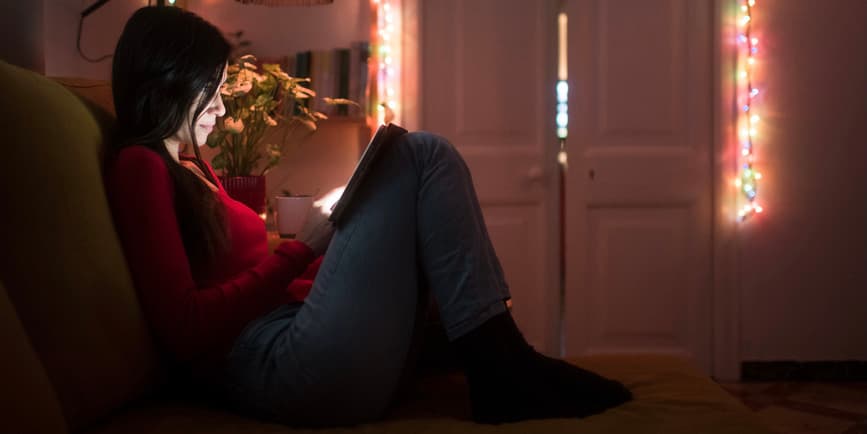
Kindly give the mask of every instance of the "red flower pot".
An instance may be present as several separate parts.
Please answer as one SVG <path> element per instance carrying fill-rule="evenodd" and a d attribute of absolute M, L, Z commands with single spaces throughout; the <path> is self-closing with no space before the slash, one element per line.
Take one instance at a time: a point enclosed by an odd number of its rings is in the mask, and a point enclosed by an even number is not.
<path fill-rule="evenodd" d="M 246 205 L 258 214 L 264 213 L 266 209 L 266 181 L 264 176 L 237 176 L 233 177 L 221 176 L 220 180 L 230 197 Z"/>

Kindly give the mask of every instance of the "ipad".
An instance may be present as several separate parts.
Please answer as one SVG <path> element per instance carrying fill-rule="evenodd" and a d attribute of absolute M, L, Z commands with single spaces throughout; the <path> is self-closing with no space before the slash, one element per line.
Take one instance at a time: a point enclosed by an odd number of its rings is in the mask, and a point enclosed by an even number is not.
<path fill-rule="evenodd" d="M 360 187 L 369 173 L 373 170 L 377 158 L 381 153 L 383 149 L 391 144 L 408 131 L 399 126 L 392 123 L 388 124 L 379 126 L 376 133 L 368 144 L 361 156 L 341 196 L 334 204 L 331 209 L 330 221 L 339 226 L 343 221 L 347 214 L 348 209 L 353 205 L 353 201 Z"/>

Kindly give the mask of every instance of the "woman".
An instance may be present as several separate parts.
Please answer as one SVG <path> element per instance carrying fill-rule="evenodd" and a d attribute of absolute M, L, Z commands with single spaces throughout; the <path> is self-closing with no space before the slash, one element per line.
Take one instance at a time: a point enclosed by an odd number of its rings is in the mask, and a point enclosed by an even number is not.
<path fill-rule="evenodd" d="M 345 224 L 335 231 L 323 213 L 313 211 L 298 239 L 281 243 L 272 254 L 268 252 L 264 224 L 256 214 L 228 197 L 209 165 L 200 158 L 198 147 L 225 111 L 218 90 L 224 80 L 229 46 L 217 29 L 194 14 L 179 9 L 146 7 L 137 11 L 126 24 L 115 52 L 112 75 L 119 136 L 109 154 L 106 179 L 115 220 L 146 317 L 160 347 L 205 387 L 213 387 L 237 410 L 265 419 L 306 426 L 355 424 L 380 418 L 389 406 L 406 365 L 427 290 L 433 295 L 449 338 L 463 364 L 470 389 L 473 419 L 480 422 L 496 423 L 547 417 L 584 417 L 628 401 L 632 394 L 621 384 L 536 352 L 523 338 L 505 305 L 510 293 L 485 227 L 468 168 L 454 147 L 443 139 L 427 133 L 409 133 L 384 153 Z M 178 153 L 183 144 L 192 147 L 195 157 Z"/>

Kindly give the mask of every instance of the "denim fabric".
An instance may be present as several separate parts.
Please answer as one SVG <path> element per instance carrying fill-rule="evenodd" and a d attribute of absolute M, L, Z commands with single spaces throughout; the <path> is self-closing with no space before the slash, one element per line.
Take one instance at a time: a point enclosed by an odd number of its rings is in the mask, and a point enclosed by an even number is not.
<path fill-rule="evenodd" d="M 341 227 L 337 228 L 306 302 L 284 306 L 250 323 L 236 342 L 228 357 L 224 394 L 237 409 L 255 416 L 292 425 L 309 426 L 353 424 L 378 419 L 388 407 L 408 360 L 428 290 L 439 306 L 441 320 L 451 341 L 466 333 L 496 314 L 504 312 L 509 290 L 486 229 L 469 170 L 454 146 L 439 136 L 422 132 L 409 133 L 384 151 L 373 172 L 359 191 L 359 197 Z"/>

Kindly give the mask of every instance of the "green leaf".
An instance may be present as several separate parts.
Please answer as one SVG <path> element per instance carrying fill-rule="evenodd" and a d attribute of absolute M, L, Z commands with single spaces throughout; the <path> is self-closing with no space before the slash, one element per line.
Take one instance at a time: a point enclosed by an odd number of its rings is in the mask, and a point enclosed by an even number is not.
<path fill-rule="evenodd" d="M 361 107 L 357 102 L 347 99 L 343 98 L 334 98 L 324 97 L 323 100 L 326 104 L 333 105 L 353 105 L 357 107 Z"/>
<path fill-rule="evenodd" d="M 226 165 L 226 159 L 224 153 L 225 152 L 221 152 L 216 155 L 212 158 L 211 164 L 214 169 L 225 169 Z"/>

